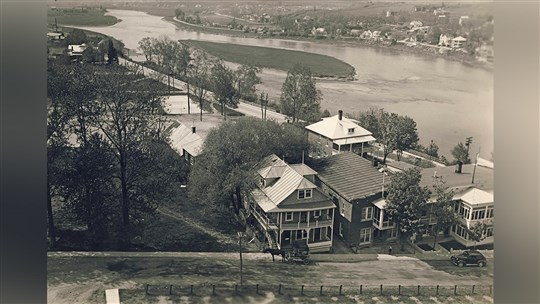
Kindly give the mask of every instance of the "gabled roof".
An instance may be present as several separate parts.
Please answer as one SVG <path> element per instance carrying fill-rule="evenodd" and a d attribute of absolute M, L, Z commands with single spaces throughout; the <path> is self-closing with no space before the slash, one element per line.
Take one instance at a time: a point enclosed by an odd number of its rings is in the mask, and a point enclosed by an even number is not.
<path fill-rule="evenodd" d="M 458 37 L 451 39 L 454 41 L 467 41 L 467 39 L 461 36 L 458 36 Z"/>
<path fill-rule="evenodd" d="M 318 187 L 314 184 L 274 154 L 262 160 L 258 165 L 263 167 L 257 171 L 260 176 L 264 178 L 277 178 L 276 182 L 254 192 L 257 195 L 259 190 L 265 195 L 265 199 L 256 201 L 262 201 L 268 203 L 267 199 L 277 207 L 282 202 L 294 192 L 299 189 L 313 189 Z M 317 173 L 304 164 L 294 166 L 308 172 Z"/>
<path fill-rule="evenodd" d="M 317 173 L 317 172 L 308 166 L 304 164 L 294 164 L 290 165 L 290 167 L 303 176 L 310 175 L 316 175 Z"/>
<path fill-rule="evenodd" d="M 346 199 L 350 201 L 371 196 L 382 192 L 382 185 L 383 173 L 379 172 L 376 167 L 373 167 L 371 162 L 352 152 L 344 152 L 319 160 L 314 167 L 317 170 L 319 179 Z M 390 182 L 391 176 L 385 176 L 385 185 Z"/>
<path fill-rule="evenodd" d="M 363 128 L 350 119 L 345 117 L 339 120 L 339 115 L 335 115 L 335 116 L 324 118 L 320 121 L 316 123 L 306 126 L 306 130 L 307 129 L 315 133 L 320 134 L 328 138 L 333 139 L 338 139 L 356 137 L 367 137 L 372 135 L 371 132 Z M 354 127 L 354 132 L 349 134 L 348 130 Z"/>
<path fill-rule="evenodd" d="M 171 146 L 175 151 L 181 155 L 183 155 L 184 148 L 190 155 L 194 156 L 198 156 L 202 149 L 204 141 L 200 135 L 192 132 L 192 129 L 188 127 L 183 124 L 181 124 L 171 132 L 170 138 L 171 142 Z"/>

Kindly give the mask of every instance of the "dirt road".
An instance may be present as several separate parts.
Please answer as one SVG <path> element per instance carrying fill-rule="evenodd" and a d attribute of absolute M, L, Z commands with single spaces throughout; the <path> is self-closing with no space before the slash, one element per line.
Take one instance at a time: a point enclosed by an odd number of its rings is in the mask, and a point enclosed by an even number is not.
<path fill-rule="evenodd" d="M 110 288 L 133 289 L 143 290 L 145 284 L 163 285 L 216 284 L 236 284 L 239 279 L 239 267 L 238 254 L 230 253 L 181 253 L 177 254 L 155 253 L 130 254 L 108 253 L 50 253 L 48 259 L 48 291 L 49 303 L 104 303 L 104 290 Z M 366 259 L 355 262 L 315 262 L 311 265 L 291 265 L 279 262 L 273 263 L 270 255 L 258 253 L 245 254 L 243 278 L 246 284 L 276 285 L 281 284 L 296 285 L 345 285 L 349 286 L 362 284 L 411 285 L 491 285 L 493 281 L 493 267 L 459 269 L 459 272 L 448 271 L 458 267 L 448 265 L 449 261 L 432 261 L 426 262 L 410 257 L 391 257 L 384 255 L 366 255 Z M 312 256 L 317 261 L 317 255 Z"/>

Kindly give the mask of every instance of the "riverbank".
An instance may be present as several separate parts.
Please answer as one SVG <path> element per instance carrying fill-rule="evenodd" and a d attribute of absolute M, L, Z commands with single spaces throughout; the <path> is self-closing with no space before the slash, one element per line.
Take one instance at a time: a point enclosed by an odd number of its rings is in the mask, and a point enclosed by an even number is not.
<path fill-rule="evenodd" d="M 392 44 L 385 42 L 350 37 L 334 38 L 323 38 L 317 39 L 310 37 L 271 35 L 263 35 L 255 33 L 229 29 L 200 26 L 178 21 L 174 17 L 166 16 L 165 17 L 159 14 L 143 11 L 153 16 L 163 17 L 164 20 L 182 28 L 204 33 L 213 34 L 217 34 L 232 37 L 246 38 L 269 39 L 288 41 L 297 41 L 318 43 L 352 47 L 368 47 L 406 53 L 434 58 L 441 58 L 447 60 L 459 62 L 465 65 L 476 68 L 481 68 L 489 71 L 493 71 L 493 64 L 479 62 L 471 55 L 458 51 L 453 51 L 440 54 L 437 48 L 428 47 L 419 45 L 413 47 L 402 44 Z"/>
<path fill-rule="evenodd" d="M 101 8 L 82 7 L 82 8 L 75 7 L 73 8 L 49 8 L 47 18 L 49 25 L 59 24 L 67 26 L 111 26 L 121 21 L 121 19 L 106 14 L 108 10 Z"/>

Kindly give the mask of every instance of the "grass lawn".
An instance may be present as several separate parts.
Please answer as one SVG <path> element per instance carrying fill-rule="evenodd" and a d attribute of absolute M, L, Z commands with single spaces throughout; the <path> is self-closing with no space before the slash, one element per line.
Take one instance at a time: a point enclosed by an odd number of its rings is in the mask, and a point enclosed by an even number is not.
<path fill-rule="evenodd" d="M 249 63 L 263 67 L 282 70 L 286 71 L 292 68 L 295 64 L 299 63 L 309 67 L 315 76 L 320 77 L 338 77 L 345 78 L 354 75 L 354 68 L 350 65 L 338 59 L 329 56 L 305 52 L 273 48 L 249 46 L 225 43 L 218 43 L 202 41 L 186 40 L 191 46 L 202 49 L 212 55 L 227 61 L 239 63 Z"/>
<path fill-rule="evenodd" d="M 66 8 L 64 9 L 57 8 L 53 9 L 48 9 L 48 24 L 55 24 L 55 17 L 58 24 L 66 25 L 87 26 L 107 26 L 115 24 L 121 21 L 115 17 L 111 16 L 105 16 L 106 11 L 99 8 Z"/>

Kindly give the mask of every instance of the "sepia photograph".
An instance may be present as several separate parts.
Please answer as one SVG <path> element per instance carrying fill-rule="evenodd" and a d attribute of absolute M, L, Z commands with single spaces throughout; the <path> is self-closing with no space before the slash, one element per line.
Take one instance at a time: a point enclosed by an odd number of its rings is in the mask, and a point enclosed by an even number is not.
<path fill-rule="evenodd" d="M 47 303 L 134 303 L 400 303 L 407 304 L 494 303 L 494 102 L 495 22 L 493 1 L 435 1 L 205 0 L 57 1 L 47 1 L 46 105 Z"/>

